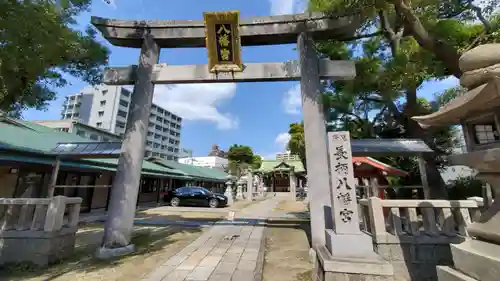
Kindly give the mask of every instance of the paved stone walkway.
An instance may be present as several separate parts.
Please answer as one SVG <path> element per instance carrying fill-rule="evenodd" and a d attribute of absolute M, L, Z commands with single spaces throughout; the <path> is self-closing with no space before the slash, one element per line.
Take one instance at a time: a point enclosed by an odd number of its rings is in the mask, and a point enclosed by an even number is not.
<path fill-rule="evenodd" d="M 216 224 L 176 255 L 167 260 L 147 276 L 143 281 L 250 281 L 258 280 L 262 272 L 264 250 L 264 225 L 250 223 L 245 225 L 232 225 Z M 257 218 L 262 219 L 269 215 L 274 207 L 284 198 L 274 197 L 250 206 L 235 214 L 237 218 Z"/>

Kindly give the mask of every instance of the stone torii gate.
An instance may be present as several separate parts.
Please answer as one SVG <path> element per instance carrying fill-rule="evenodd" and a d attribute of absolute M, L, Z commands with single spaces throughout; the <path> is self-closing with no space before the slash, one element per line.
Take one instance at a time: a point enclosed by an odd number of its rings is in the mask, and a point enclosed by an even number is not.
<path fill-rule="evenodd" d="M 111 85 L 135 85 L 131 101 L 129 119 L 116 174 L 111 193 L 109 212 L 101 251 L 125 252 L 133 250 L 130 240 L 132 231 L 149 118 L 155 84 L 243 82 L 300 81 L 306 146 L 307 165 L 310 193 L 312 245 L 315 249 L 317 245 L 326 246 L 325 227 L 332 224 L 332 216 L 324 210 L 332 208 L 326 131 L 321 94 L 320 79 L 351 79 L 355 77 L 354 63 L 350 61 L 341 61 L 319 60 L 313 45 L 313 39 L 334 39 L 341 40 L 353 35 L 359 24 L 359 18 L 355 16 L 334 17 L 319 13 L 311 13 L 292 15 L 250 18 L 240 22 L 238 12 L 234 32 L 237 36 L 232 44 L 246 46 L 296 43 L 299 54 L 299 61 L 268 63 L 234 63 L 241 67 L 240 71 L 214 71 L 209 45 L 215 38 L 211 38 L 207 31 L 207 21 L 125 21 L 92 17 L 92 23 L 110 43 L 116 46 L 142 48 L 138 66 L 132 66 L 109 68 L 105 70 L 104 83 Z M 209 47 L 209 65 L 188 65 L 172 66 L 159 63 L 160 48 Z M 229 15 L 234 12 L 222 12 Z"/>

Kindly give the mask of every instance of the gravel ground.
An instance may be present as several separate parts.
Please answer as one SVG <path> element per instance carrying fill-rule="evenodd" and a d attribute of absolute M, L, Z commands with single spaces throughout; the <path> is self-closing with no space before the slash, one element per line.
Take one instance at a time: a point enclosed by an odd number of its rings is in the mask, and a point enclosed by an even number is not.
<path fill-rule="evenodd" d="M 309 253 L 310 245 L 309 241 L 310 233 L 310 225 L 308 221 L 287 219 L 287 220 L 269 222 L 265 232 L 266 238 L 266 248 L 264 264 L 263 277 L 263 281 L 311 281 L 312 266 L 309 260 Z M 301 202 L 283 201 L 278 204 L 274 211 L 279 215 L 286 213 L 300 213 L 305 212 L 305 205 Z"/>

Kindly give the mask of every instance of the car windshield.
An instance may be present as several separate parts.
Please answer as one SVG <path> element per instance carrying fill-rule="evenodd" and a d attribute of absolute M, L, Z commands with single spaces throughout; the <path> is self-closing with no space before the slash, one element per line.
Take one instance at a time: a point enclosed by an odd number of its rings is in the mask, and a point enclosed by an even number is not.
<path fill-rule="evenodd" d="M 204 188 L 200 188 L 202 187 L 198 188 L 200 190 L 205 194 L 211 194 L 212 192 Z"/>

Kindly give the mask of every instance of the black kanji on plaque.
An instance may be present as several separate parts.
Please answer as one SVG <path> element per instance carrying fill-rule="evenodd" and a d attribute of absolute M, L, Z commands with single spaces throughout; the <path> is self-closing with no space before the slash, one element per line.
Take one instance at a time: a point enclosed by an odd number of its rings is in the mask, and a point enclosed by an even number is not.
<path fill-rule="evenodd" d="M 349 168 L 347 163 L 337 163 L 334 168 L 335 168 L 335 172 L 340 173 L 344 174 L 342 175 L 347 175 L 348 173 L 348 168 Z"/>
<path fill-rule="evenodd" d="M 339 178 L 338 181 L 337 189 L 341 189 L 339 188 L 344 187 L 348 190 L 350 190 L 353 188 L 349 185 L 347 177 L 342 177 L 344 178 Z"/>
<path fill-rule="evenodd" d="M 216 34 L 216 44 L 217 50 L 218 60 L 222 62 L 230 62 L 233 60 L 232 45 L 233 44 L 232 39 L 231 24 L 215 24 Z"/>
<path fill-rule="evenodd" d="M 336 147 L 336 152 L 333 154 L 337 157 L 336 158 L 337 161 L 342 160 L 347 160 L 348 158 L 348 154 L 343 145 L 341 145 Z"/>
<path fill-rule="evenodd" d="M 340 211 L 341 220 L 345 223 L 348 223 L 352 221 L 352 219 L 353 211 L 345 208 L 344 209 Z"/>
<path fill-rule="evenodd" d="M 350 193 L 349 192 L 343 193 L 340 192 L 337 196 L 337 199 L 344 205 L 348 205 L 352 202 L 352 198 Z"/>
<path fill-rule="evenodd" d="M 333 140 L 338 141 L 347 141 L 347 139 L 345 135 L 333 135 L 332 138 Z"/>

